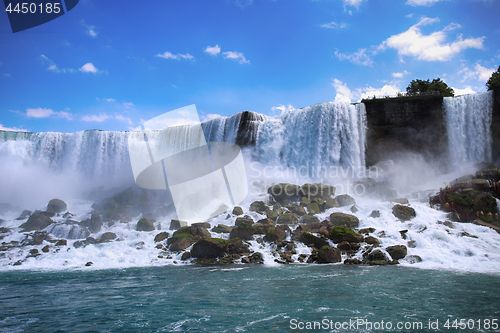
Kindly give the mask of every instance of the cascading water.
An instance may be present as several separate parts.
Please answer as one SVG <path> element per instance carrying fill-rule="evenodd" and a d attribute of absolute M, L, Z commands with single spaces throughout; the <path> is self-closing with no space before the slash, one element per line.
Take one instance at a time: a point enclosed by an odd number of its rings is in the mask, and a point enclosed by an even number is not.
<path fill-rule="evenodd" d="M 464 95 L 456 97 L 445 97 L 443 101 L 443 106 L 449 141 L 449 148 L 450 160 L 453 166 L 457 167 L 464 163 L 471 162 L 487 162 L 491 161 L 492 149 L 491 135 L 490 131 L 492 116 L 493 96 L 491 91 L 481 93 Z"/>
<path fill-rule="evenodd" d="M 366 114 L 364 104 L 351 105 L 347 103 L 340 103 L 330 102 L 288 112 L 273 118 L 268 118 L 259 126 L 255 154 L 255 158 L 258 162 L 268 165 L 276 165 L 289 168 L 295 168 L 306 167 L 308 171 L 308 176 L 314 178 L 320 168 L 335 166 L 347 168 L 357 168 L 365 165 L 365 150 Z"/>

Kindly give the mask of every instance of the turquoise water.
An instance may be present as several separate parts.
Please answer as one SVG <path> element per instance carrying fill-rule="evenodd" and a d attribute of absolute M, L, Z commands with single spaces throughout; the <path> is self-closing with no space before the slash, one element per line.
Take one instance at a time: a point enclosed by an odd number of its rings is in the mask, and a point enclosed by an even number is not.
<path fill-rule="evenodd" d="M 229 266 L 174 266 L 104 270 L 42 272 L 30 271 L 0 272 L 0 332 L 275 332 L 308 331 L 307 322 L 321 324 L 316 331 L 329 332 L 451 332 L 500 332 L 500 329 L 477 329 L 479 324 L 483 325 L 493 319 L 500 320 L 500 280 L 498 275 L 417 269 L 393 266 L 296 265 L 275 267 L 233 265 Z M 474 329 L 455 329 L 450 326 L 455 319 L 474 319 Z M 364 319 L 362 326 L 335 329 L 335 324 Z M 416 325 L 414 329 L 397 329 L 398 322 Z M 428 328 L 429 320 L 438 324 L 438 329 Z M 443 327 L 448 318 L 450 329 Z M 418 322 L 422 322 L 422 329 L 418 330 Z M 389 321 L 393 327 L 388 329 Z"/>

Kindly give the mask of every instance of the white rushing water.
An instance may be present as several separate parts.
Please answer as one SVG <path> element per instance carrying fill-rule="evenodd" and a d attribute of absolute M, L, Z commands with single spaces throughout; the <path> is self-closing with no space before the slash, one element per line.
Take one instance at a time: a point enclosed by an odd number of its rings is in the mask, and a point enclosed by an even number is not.
<path fill-rule="evenodd" d="M 452 165 L 458 166 L 465 162 L 482 162 L 491 161 L 492 147 L 492 142 L 490 130 L 491 126 L 492 116 L 493 96 L 492 91 L 481 93 L 471 94 L 455 97 L 445 97 L 443 101 L 444 111 L 449 141 L 449 149 L 450 161 Z"/>
<path fill-rule="evenodd" d="M 22 241 L 26 236 L 18 227 L 27 220 L 16 220 L 23 209 L 45 210 L 48 200 L 58 197 L 68 202 L 68 211 L 74 214 L 70 219 L 78 222 L 90 218 L 93 201 L 74 197 L 74 192 L 83 188 L 87 190 L 100 185 L 115 186 L 133 183 L 127 146 L 128 132 L 85 131 L 71 134 L 53 133 L 0 132 L 1 186 L 0 202 L 9 202 L 18 207 L 0 216 L 0 227 L 10 228 L 9 232 L 3 234 L 2 242 Z M 202 124 L 207 141 L 237 142 L 241 137 L 240 124 L 244 116 L 251 120 L 245 136 L 255 138 L 255 145 L 245 148 L 247 162 L 287 169 L 305 167 L 306 172 L 297 183 L 326 180 L 314 173 L 321 167 L 363 168 L 365 163 L 366 117 L 364 104 L 325 103 L 271 117 L 250 113 L 212 119 Z M 426 188 L 425 193 L 409 188 L 398 195 L 407 195 L 411 206 L 417 211 L 417 217 L 408 222 L 400 222 L 392 213 L 393 203 L 355 195 L 359 228 L 375 227 L 374 236 L 379 238 L 383 247 L 401 244 L 408 246 L 408 256 L 414 255 L 422 258 L 422 262 L 414 264 L 401 259 L 401 264 L 424 268 L 487 272 L 500 272 L 500 235 L 491 229 L 468 223 L 443 223 L 448 220 L 444 212 L 430 208 L 427 197 L 445 183 L 460 175 L 443 175 L 433 188 Z M 56 223 L 46 228 L 54 237 L 67 239 L 69 244 L 35 258 L 26 258 L 33 247 L 40 251 L 48 242 L 35 246 L 16 247 L 0 253 L 0 269 L 81 269 L 89 261 L 93 262 L 91 269 L 117 268 L 186 263 L 180 260 L 181 254 L 162 252 L 153 240 L 160 231 L 169 231 L 170 216 L 157 216 L 156 231 L 140 232 L 135 229 L 141 215 L 135 216 L 128 222 L 105 223 L 100 231 L 90 235 L 97 239 L 105 232 L 114 232 L 118 237 L 116 241 L 77 248 L 72 244 L 79 238 L 84 238 L 89 234 L 57 215 L 53 219 Z M 491 140 L 489 130 L 492 103 L 490 92 L 444 99 L 444 109 L 450 143 L 450 163 L 457 166 L 464 162 L 488 161 L 491 157 Z M 250 243 L 251 250 L 263 253 L 266 265 L 278 265 L 273 259 L 279 259 L 275 245 L 261 244 L 256 236 Z M 245 214 L 257 221 L 265 216 L 249 210 L 250 203 L 256 200 L 269 200 L 264 188 L 264 192 L 250 194 L 242 204 Z M 227 213 L 208 220 L 212 227 L 221 224 L 233 226 L 237 217 Z M 331 208 L 318 216 L 320 220 L 328 219 L 332 211 L 351 214 L 350 207 Z M 310 248 L 297 242 L 295 261 L 302 254 L 311 254 Z M 184 129 L 179 140 L 192 140 L 189 129 Z M 227 239 L 230 235 L 211 232 L 212 236 Z M 381 217 L 375 218 L 370 216 L 373 210 L 379 210 Z M 21 266 L 11 265 L 18 260 L 24 260 Z M 403 239 L 401 230 L 407 230 L 407 239 Z M 250 176 L 251 180 L 266 180 Z M 337 186 L 337 194 L 344 192 Z"/>

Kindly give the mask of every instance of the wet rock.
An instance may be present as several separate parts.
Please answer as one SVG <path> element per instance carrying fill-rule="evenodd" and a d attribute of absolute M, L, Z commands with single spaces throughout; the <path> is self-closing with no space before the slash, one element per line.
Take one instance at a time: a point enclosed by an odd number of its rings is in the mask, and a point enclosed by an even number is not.
<path fill-rule="evenodd" d="M 353 214 L 354 213 L 358 212 L 358 210 L 356 206 L 357 205 L 353 205 L 350 210 Z"/>
<path fill-rule="evenodd" d="M 404 258 L 407 254 L 407 247 L 403 245 L 396 245 L 394 246 L 390 246 L 386 248 L 386 251 L 389 253 L 393 260 L 398 260 Z"/>
<path fill-rule="evenodd" d="M 372 236 L 367 236 L 369 237 L 365 237 L 364 240 L 366 243 L 371 245 L 378 246 L 380 245 L 380 241 L 376 238 Z"/>
<path fill-rule="evenodd" d="M 349 229 L 348 229 L 341 227 L 333 227 L 329 234 L 329 238 L 335 243 L 337 244 L 346 241 L 350 243 L 359 243 L 364 241 L 364 238 L 360 235 Z"/>
<path fill-rule="evenodd" d="M 147 218 L 144 218 L 144 217 L 140 219 L 137 224 L 137 231 L 151 231 L 155 230 L 155 227 L 152 221 Z"/>
<path fill-rule="evenodd" d="M 398 198 L 389 200 L 390 202 L 394 202 L 395 203 L 404 205 L 409 204 L 409 202 L 407 198 Z"/>
<path fill-rule="evenodd" d="M 187 251 L 183 253 L 181 257 L 181 260 L 184 261 L 189 260 L 187 259 L 191 258 L 191 253 Z"/>
<path fill-rule="evenodd" d="M 21 242 L 21 245 L 25 246 L 28 245 L 40 245 L 46 240 L 48 241 L 52 239 L 49 233 L 45 231 L 36 231 L 32 234 L 28 234 Z"/>
<path fill-rule="evenodd" d="M 92 266 L 93 264 L 94 263 L 90 261 L 86 263 L 85 266 L 88 267 Z"/>
<path fill-rule="evenodd" d="M 324 246 L 329 246 L 329 244 L 327 240 L 318 237 L 313 235 L 312 234 L 307 232 L 303 232 L 298 240 L 308 246 L 313 246 L 318 249 L 322 248 Z"/>
<path fill-rule="evenodd" d="M 236 239 L 230 241 L 227 246 L 226 251 L 229 254 L 235 255 L 236 254 L 241 255 L 250 253 L 250 251 L 248 247 L 243 243 L 241 239 Z"/>
<path fill-rule="evenodd" d="M 268 193 L 278 202 L 283 204 L 289 202 L 298 201 L 300 197 L 302 197 L 299 186 L 294 184 L 284 183 L 280 183 L 272 186 L 268 188 Z"/>
<path fill-rule="evenodd" d="M 27 222 L 24 223 L 19 227 L 24 229 L 24 231 L 27 231 L 42 230 L 50 225 L 55 222 L 48 217 L 42 214 L 32 214 L 29 218 Z"/>
<path fill-rule="evenodd" d="M 330 216 L 330 222 L 331 222 L 333 226 L 342 226 L 351 229 L 357 228 L 359 224 L 359 220 L 356 216 L 348 214 L 335 212 L 337 213 L 332 213 Z"/>
<path fill-rule="evenodd" d="M 19 260 L 13 264 L 13 266 L 17 266 L 22 265 L 22 261 L 20 260 Z"/>
<path fill-rule="evenodd" d="M 416 217 L 416 213 L 414 209 L 411 207 L 400 205 L 398 204 L 393 207 L 392 211 L 394 216 L 395 216 L 401 220 L 406 221 L 410 220 L 415 217 Z"/>
<path fill-rule="evenodd" d="M 237 216 L 242 215 L 243 215 L 243 209 L 241 207 L 237 206 L 236 205 L 233 209 L 232 214 Z"/>
<path fill-rule="evenodd" d="M 191 235 L 201 237 L 210 237 L 211 235 L 207 228 L 200 226 L 196 226 L 193 224 L 192 226 L 188 227 L 188 231 Z"/>
<path fill-rule="evenodd" d="M 248 264 L 250 263 L 250 259 L 247 257 L 242 257 L 241 260 L 242 263 Z"/>
<path fill-rule="evenodd" d="M 387 258 L 386 254 L 379 249 L 375 249 L 370 252 L 366 253 L 364 257 L 364 262 L 373 262 L 375 261 L 380 262 L 384 261 L 387 263 L 386 264 L 390 261 L 389 258 Z"/>
<path fill-rule="evenodd" d="M 287 208 L 291 214 L 292 213 L 295 214 L 299 216 L 302 216 L 306 214 L 304 207 L 300 206 L 287 206 Z"/>
<path fill-rule="evenodd" d="M 297 224 L 298 222 L 298 215 L 293 213 L 285 213 L 279 217 L 277 223 L 280 224 L 286 224 L 288 225 L 293 224 Z"/>
<path fill-rule="evenodd" d="M 47 253 L 51 250 L 50 249 L 49 245 L 47 245 L 42 248 L 42 252 Z"/>
<path fill-rule="evenodd" d="M 340 195 L 335 198 L 337 201 L 340 207 L 355 205 L 356 204 L 355 199 L 350 196 L 346 194 L 342 195 Z"/>
<path fill-rule="evenodd" d="M 339 243 L 337 247 L 339 250 L 344 251 L 351 251 L 351 247 L 349 242 L 345 241 L 344 241 L 340 243 Z"/>
<path fill-rule="evenodd" d="M 410 256 L 406 256 L 405 261 L 411 264 L 413 264 L 417 263 L 422 262 L 422 258 L 420 256 L 416 255 L 408 255 Z"/>
<path fill-rule="evenodd" d="M 252 226 L 253 224 L 253 219 L 249 218 L 242 217 L 238 217 L 235 221 L 235 226 L 239 227 L 238 226 L 243 223 L 247 225 L 248 226 Z"/>
<path fill-rule="evenodd" d="M 325 263 L 334 263 L 341 262 L 341 252 L 339 249 L 331 247 L 332 246 L 324 246 L 319 249 L 317 253 L 317 257 L 316 261 L 320 264 Z"/>
<path fill-rule="evenodd" d="M 280 214 L 279 210 L 273 210 L 269 209 L 267 210 L 266 211 L 266 217 L 274 221 L 276 221 L 278 218 Z"/>
<path fill-rule="evenodd" d="M 311 200 L 310 199 L 306 197 L 302 197 L 300 201 L 300 203 L 303 207 L 307 207 L 311 202 Z"/>
<path fill-rule="evenodd" d="M 443 225 L 444 225 L 451 229 L 454 229 L 455 227 L 453 223 L 449 221 L 445 221 L 444 223 L 443 221 Z"/>
<path fill-rule="evenodd" d="M 180 238 L 176 240 L 170 245 L 170 251 L 175 252 L 180 252 L 184 250 L 191 245 L 191 243 L 188 239 L 184 238 Z"/>
<path fill-rule="evenodd" d="M 307 208 L 308 214 L 313 215 L 319 214 L 320 213 L 320 209 L 317 203 L 312 203 L 307 206 Z"/>
<path fill-rule="evenodd" d="M 250 211 L 254 211 L 260 214 L 264 214 L 265 212 L 269 207 L 262 201 L 256 201 L 252 203 L 249 208 Z"/>
<path fill-rule="evenodd" d="M 250 256 L 248 257 L 250 262 L 251 263 L 255 263 L 262 264 L 264 262 L 264 258 L 263 254 L 259 252 L 255 252 Z"/>
<path fill-rule="evenodd" d="M 30 210 L 23 210 L 19 217 L 15 220 L 23 220 L 29 217 L 32 213 Z"/>
<path fill-rule="evenodd" d="M 370 217 L 374 218 L 378 218 L 382 215 L 380 215 L 380 211 L 376 210 L 373 210 L 370 215 Z"/>
<path fill-rule="evenodd" d="M 168 238 L 170 236 L 168 232 L 164 231 L 165 232 L 161 232 L 156 235 L 154 239 L 154 242 L 161 242 Z"/>
<path fill-rule="evenodd" d="M 85 245 L 86 245 L 84 241 L 77 241 L 73 243 L 73 247 L 77 249 L 80 248 L 85 247 Z"/>
<path fill-rule="evenodd" d="M 50 211 L 57 213 L 60 213 L 67 210 L 67 204 L 63 201 L 59 199 L 53 199 L 51 200 L 50 200 L 47 206 L 47 210 Z"/>
<path fill-rule="evenodd" d="M 252 227 L 252 226 L 248 224 L 245 222 L 241 222 L 238 226 L 237 228 L 233 228 L 230 233 L 230 239 L 240 238 L 244 240 L 248 240 L 252 239 L 255 231 Z"/>
<path fill-rule="evenodd" d="M 178 220 L 176 219 L 172 219 L 171 222 L 170 226 L 170 230 L 177 230 L 183 227 L 185 227 L 189 224 L 185 221 Z"/>
<path fill-rule="evenodd" d="M 217 258 L 223 255 L 228 241 L 226 240 L 215 238 L 206 238 L 204 237 L 196 242 L 193 247 L 190 253 L 192 257 L 199 258 Z"/>
<path fill-rule="evenodd" d="M 96 241 L 99 243 L 101 243 L 108 242 L 117 238 L 117 235 L 115 233 L 111 232 L 106 232 L 101 235 L 101 237 Z"/>
<path fill-rule="evenodd" d="M 191 226 L 194 227 L 202 227 L 208 229 L 212 228 L 211 227 L 211 224 L 208 222 L 198 222 L 196 223 L 192 223 Z"/>
<path fill-rule="evenodd" d="M 97 233 L 101 230 L 102 224 L 101 217 L 97 214 L 91 214 L 91 218 L 83 221 L 79 223 L 80 226 L 87 227 L 90 232 L 93 233 Z"/>
<path fill-rule="evenodd" d="M 281 228 L 271 227 L 273 228 L 269 228 L 266 232 L 264 239 L 267 242 L 277 242 L 282 241 L 286 238 L 286 234 L 284 230 L 280 229 Z"/>
<path fill-rule="evenodd" d="M 65 239 L 61 239 L 57 241 L 55 245 L 56 246 L 67 246 L 67 240 Z"/>
<path fill-rule="evenodd" d="M 317 184 L 305 184 L 300 187 L 300 192 L 303 197 L 306 197 L 311 200 L 315 198 L 321 198 L 325 200 L 330 198 L 331 196 L 335 195 L 335 188 L 334 186 L 316 183 Z"/>
<path fill-rule="evenodd" d="M 213 232 L 220 233 L 230 233 L 233 228 L 234 227 L 226 226 L 228 225 L 219 224 L 219 225 L 213 228 L 212 229 Z"/>
<path fill-rule="evenodd" d="M 328 198 L 330 199 L 326 199 L 325 204 L 325 209 L 335 208 L 340 207 L 340 206 L 337 200 L 332 198 Z"/>
<path fill-rule="evenodd" d="M 465 232 L 462 232 L 458 235 L 461 237 L 465 237 L 476 238 L 477 240 L 478 236 L 472 235 L 464 231 Z"/>
<path fill-rule="evenodd" d="M 400 234 L 404 241 L 405 240 L 407 239 L 407 234 L 408 230 L 402 230 L 398 232 L 400 233 Z"/>
<path fill-rule="evenodd" d="M 32 255 L 39 254 L 39 253 L 38 249 L 34 248 L 36 249 L 32 249 L 28 252 Z"/>
<path fill-rule="evenodd" d="M 371 228 L 367 228 L 359 229 L 358 233 L 361 234 L 369 234 L 375 232 L 376 230 L 375 228 L 369 227 Z"/>
<path fill-rule="evenodd" d="M 307 224 L 315 223 L 319 223 L 320 222 L 318 217 L 311 215 L 305 215 L 300 219 L 300 223 Z"/>
<path fill-rule="evenodd" d="M 344 262 L 345 265 L 355 265 L 362 264 L 362 261 L 358 259 L 354 258 L 352 259 L 345 259 Z"/>

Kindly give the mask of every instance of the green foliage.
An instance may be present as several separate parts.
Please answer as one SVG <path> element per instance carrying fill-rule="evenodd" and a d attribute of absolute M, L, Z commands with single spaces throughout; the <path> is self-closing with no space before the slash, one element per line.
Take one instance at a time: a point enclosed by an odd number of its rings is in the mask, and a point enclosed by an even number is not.
<path fill-rule="evenodd" d="M 188 231 L 189 227 L 183 227 L 174 232 L 174 233 L 172 237 L 175 240 L 177 240 L 181 238 L 185 238 L 189 240 L 194 236 Z"/>
<path fill-rule="evenodd" d="M 412 80 L 406 89 L 407 93 L 413 94 L 424 93 L 428 93 L 434 91 L 440 92 L 441 96 L 446 97 L 450 97 L 454 96 L 454 92 L 452 88 L 448 87 L 448 85 L 439 78 L 431 80 L 433 81 L 427 80 L 419 80 L 421 79 Z"/>
<path fill-rule="evenodd" d="M 447 202 L 451 204 L 452 202 L 459 205 L 464 207 L 465 208 L 472 208 L 474 205 L 474 201 L 469 195 L 460 193 L 454 193 L 446 196 L 446 198 Z"/>
<path fill-rule="evenodd" d="M 488 88 L 488 90 L 493 90 L 493 87 L 500 84 L 500 65 L 497 70 L 498 71 L 493 72 L 491 76 L 488 80 L 486 84 L 486 85 Z"/>
<path fill-rule="evenodd" d="M 227 245 L 229 243 L 228 240 L 217 238 L 212 238 L 210 239 L 214 240 L 223 245 Z"/>

